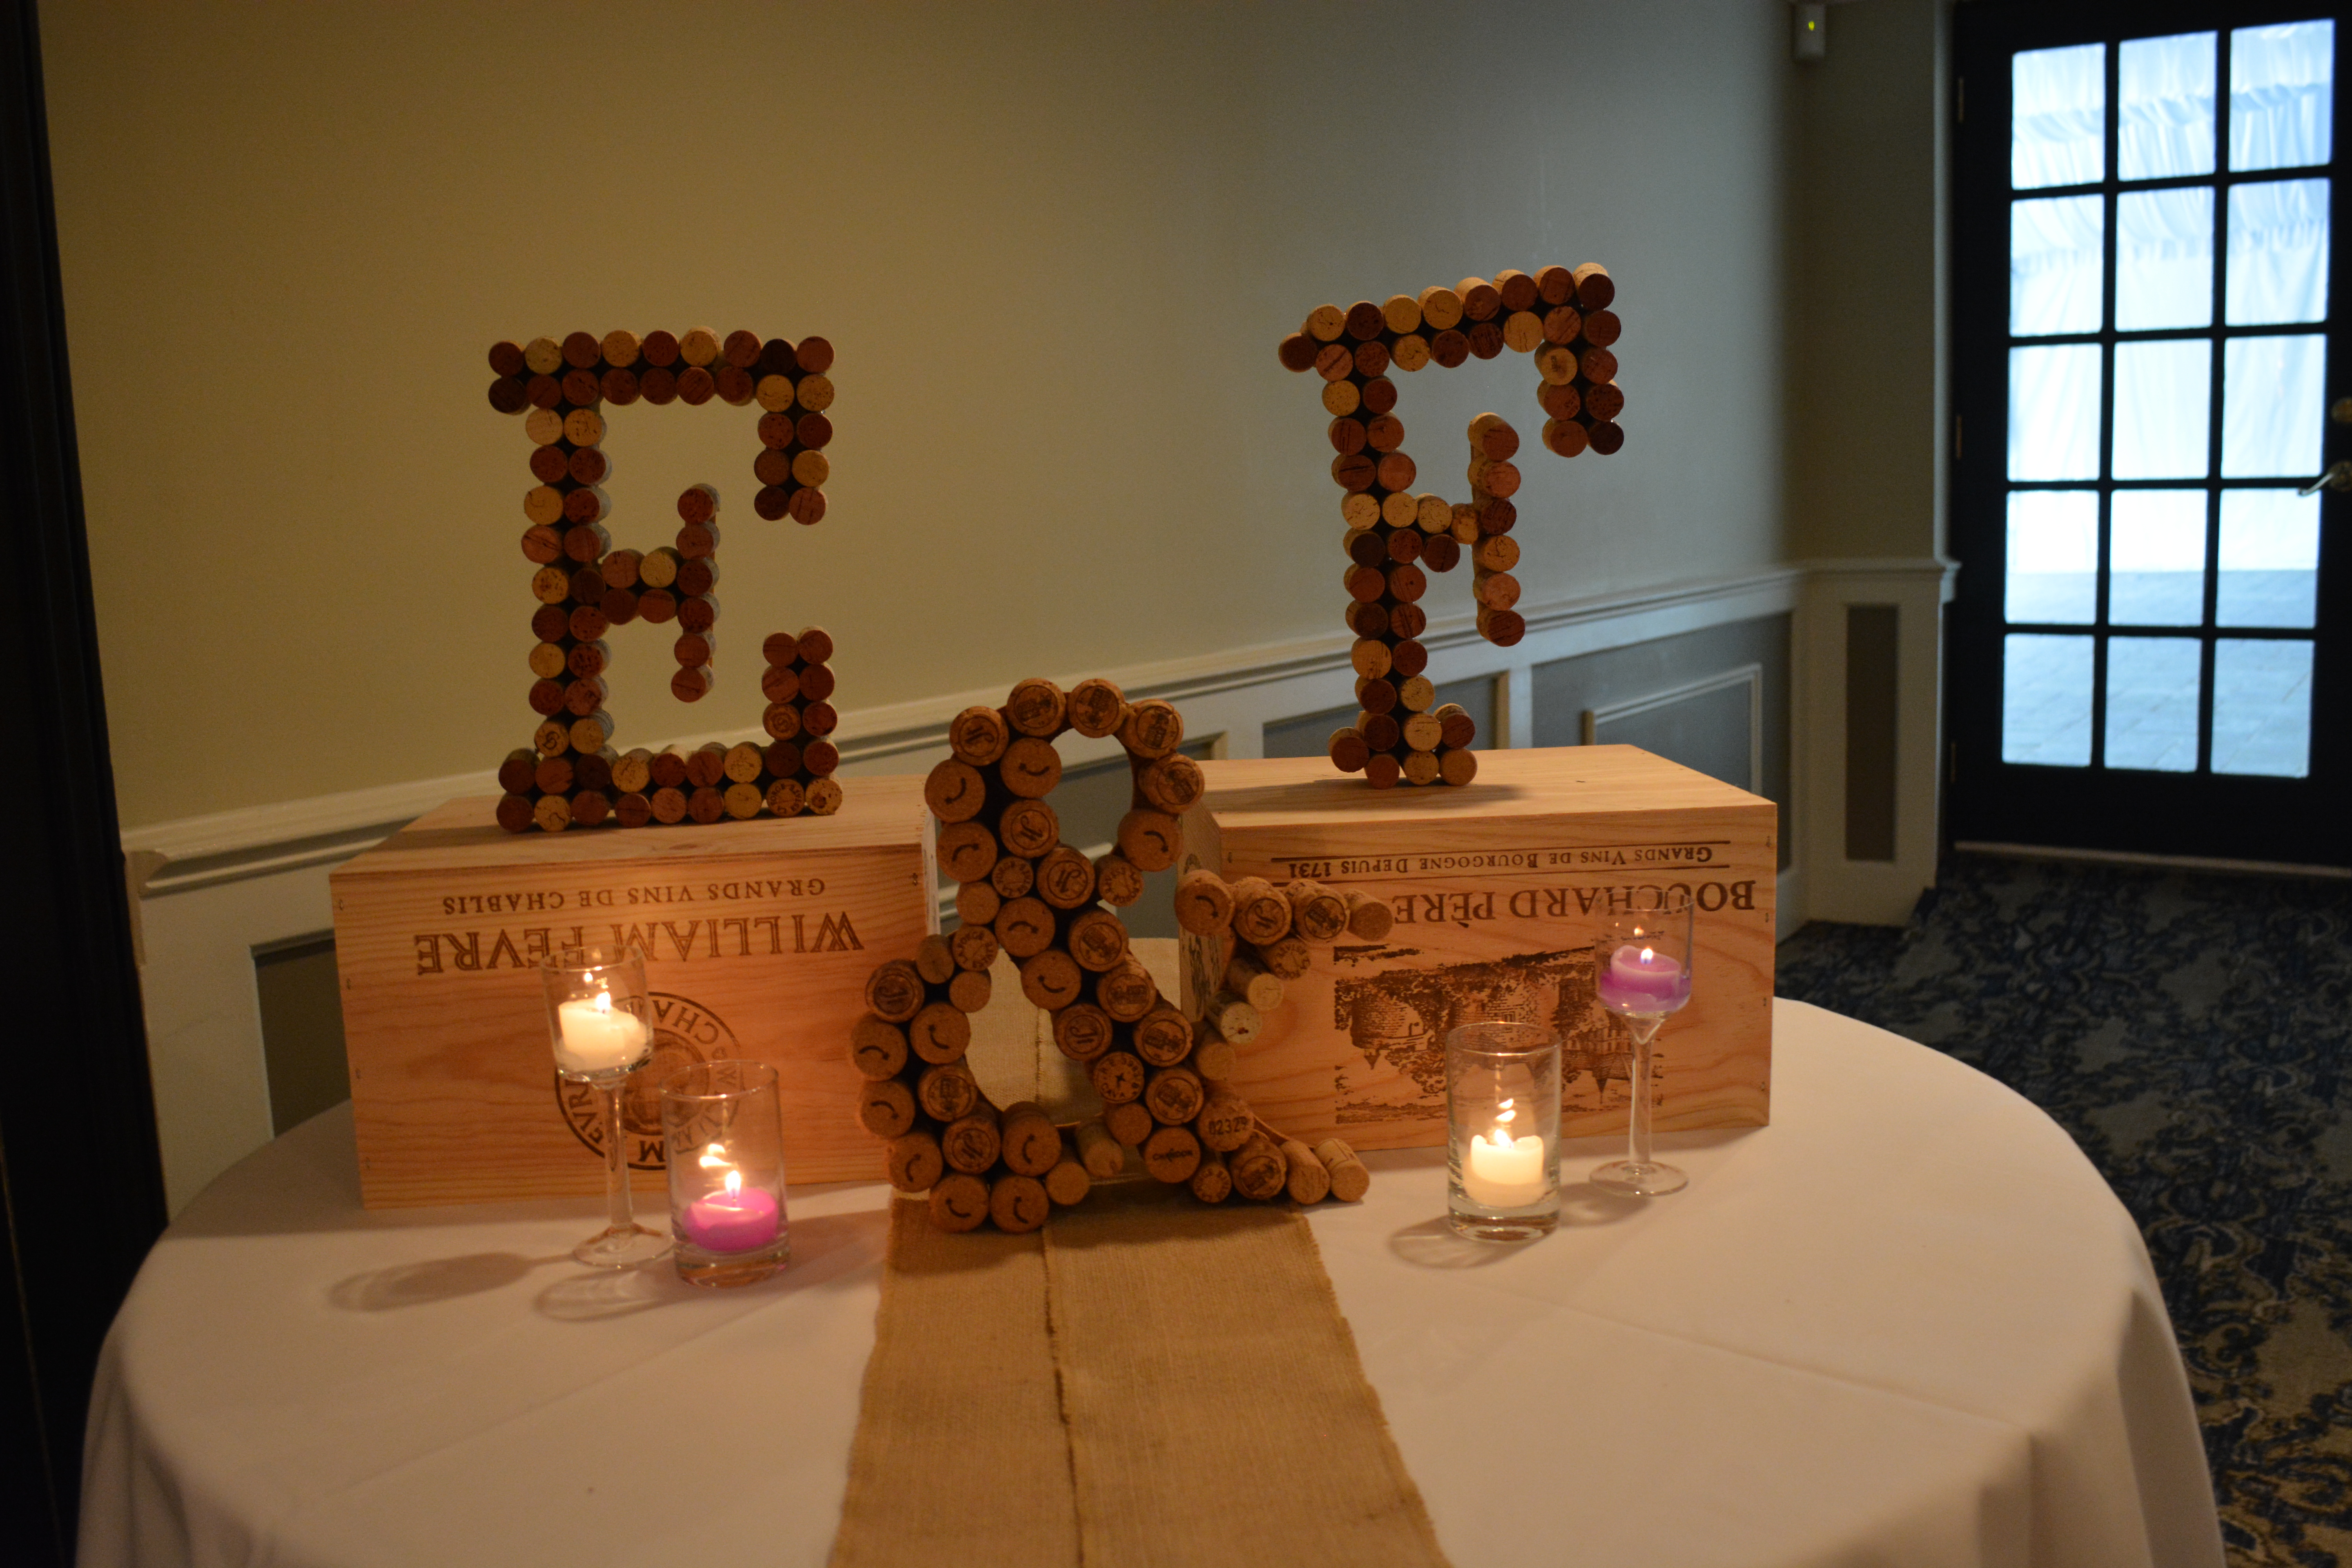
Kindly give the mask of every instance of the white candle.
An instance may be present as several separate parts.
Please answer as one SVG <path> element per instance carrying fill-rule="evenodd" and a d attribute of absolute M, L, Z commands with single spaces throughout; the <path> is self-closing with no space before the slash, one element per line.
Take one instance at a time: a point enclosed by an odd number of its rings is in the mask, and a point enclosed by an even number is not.
<path fill-rule="evenodd" d="M 1496 1125 L 1491 1135 L 1473 1135 L 1461 1178 L 1465 1194 L 1473 1202 L 1492 1210 L 1523 1207 L 1541 1201 L 1545 1194 L 1544 1152 L 1541 1135 L 1533 1133 L 1514 1140 L 1507 1126 L 1517 1116 L 1510 1100 L 1503 1101 Z"/>
<path fill-rule="evenodd" d="M 559 1068 L 572 1074 L 597 1074 L 634 1067 L 646 1056 L 648 1037 L 646 1023 L 631 1011 L 614 1007 L 608 993 L 561 1002 L 557 1010 L 561 1037 L 554 1053 Z"/>

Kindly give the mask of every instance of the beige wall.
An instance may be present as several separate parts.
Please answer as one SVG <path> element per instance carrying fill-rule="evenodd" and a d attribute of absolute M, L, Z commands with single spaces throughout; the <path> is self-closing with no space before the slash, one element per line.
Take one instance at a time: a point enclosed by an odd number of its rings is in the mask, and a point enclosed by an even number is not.
<path fill-rule="evenodd" d="M 1916 557 L 1942 552 L 1950 419 L 1943 375 L 1946 153 L 1950 110 L 1948 36 L 1950 0 L 1855 0 L 1829 10 L 1827 58 L 1796 68 L 1791 188 L 1788 476 L 1793 546 L 1800 555 L 1822 558 Z"/>
<path fill-rule="evenodd" d="M 668 699 L 667 637 L 645 627 L 618 633 L 621 743 L 757 722 L 748 664 L 764 630 L 820 621 L 836 635 L 845 709 L 1337 630 L 1338 514 L 1313 384 L 1277 368 L 1272 346 L 1312 305 L 1552 260 L 1604 259 L 1622 280 L 1629 445 L 1617 458 L 1528 463 L 1523 576 L 1536 602 L 1737 571 L 1782 555 L 1786 11 L 1755 0 L 1507 5 L 1048 5 L 52 4 L 42 9 L 61 247 L 114 752 L 125 826 L 486 767 L 527 735 L 528 566 L 516 549 L 528 443 L 483 400 L 490 341 L 619 325 L 827 334 L 840 349 L 832 514 L 814 531 L 751 515 L 753 409 L 619 409 L 610 439 L 619 542 L 666 542 L 677 490 L 707 478 L 728 496 L 721 686 L 697 711 Z M 1888 469 L 1827 478 L 1821 438 L 1795 442 L 1817 515 L 1873 528 L 1872 489 L 1927 507 L 1917 439 L 1916 342 L 1897 362 L 1798 406 L 1811 422 L 1842 408 Z M 1460 492 L 1461 425 L 1484 405 L 1538 427 L 1530 370 L 1517 358 L 1410 383 L 1402 408 L 1428 487 Z M 1927 0 L 1872 0 L 1840 10 L 1831 72 L 1855 68 L 1845 39 Z M 1914 311 L 1924 234 L 1905 232 L 1883 310 Z M 1870 228 L 1823 198 L 1803 210 L 1861 246 Z M 1917 142 L 1912 109 L 1856 107 Z M 1805 353 L 1851 351 L 1850 335 L 1817 329 Z"/>

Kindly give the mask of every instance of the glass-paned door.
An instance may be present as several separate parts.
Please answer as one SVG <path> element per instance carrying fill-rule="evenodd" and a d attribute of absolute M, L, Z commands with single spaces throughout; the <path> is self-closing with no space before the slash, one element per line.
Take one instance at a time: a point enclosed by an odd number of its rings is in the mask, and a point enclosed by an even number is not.
<path fill-rule="evenodd" d="M 2333 225 L 2339 32 L 2332 9 L 2196 5 L 2079 8 L 1990 5 L 1962 8 L 1957 195 L 1955 548 L 1963 566 L 1948 662 L 1954 837 L 2339 864 L 2347 861 L 2342 788 L 2342 563 L 2329 518 L 2345 502 L 2312 485 L 2352 430 L 2328 415 L 2342 370 L 2330 341 L 2338 282 Z"/>

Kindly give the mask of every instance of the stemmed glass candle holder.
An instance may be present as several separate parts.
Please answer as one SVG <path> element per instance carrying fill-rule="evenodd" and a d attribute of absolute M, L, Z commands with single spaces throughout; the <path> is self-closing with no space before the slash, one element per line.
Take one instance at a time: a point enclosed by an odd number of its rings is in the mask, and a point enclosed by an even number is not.
<path fill-rule="evenodd" d="M 1655 910 L 1611 918 L 1601 928 L 1594 946 L 1597 998 L 1604 1007 L 1622 1017 L 1633 1039 L 1628 1157 L 1599 1167 L 1590 1179 L 1603 1190 L 1646 1197 L 1674 1193 L 1687 1184 L 1687 1175 L 1678 1168 L 1654 1161 L 1652 1155 L 1654 1104 L 1654 1040 L 1666 1017 L 1685 1005 L 1690 995 L 1694 913 L 1687 890 L 1667 889 Z"/>
<path fill-rule="evenodd" d="M 541 963 L 554 1063 L 562 1079 L 593 1086 L 602 1097 L 608 1214 L 607 1228 L 573 1247 L 573 1256 L 583 1263 L 606 1268 L 629 1268 L 661 1256 L 669 1245 L 667 1238 L 635 1224 L 621 1112 L 622 1091 L 629 1074 L 651 1058 L 654 1040 L 643 953 L 636 947 L 595 944 L 562 949 Z"/>
<path fill-rule="evenodd" d="M 1456 1026 L 1444 1038 L 1449 1131 L 1449 1224 L 1460 1235 L 1484 1240 L 1523 1241 L 1549 1233 L 1557 1224 L 1559 1205 L 1558 1139 L 1561 1093 L 1559 1042 L 1555 1032 L 1534 1024 L 1488 1020 Z"/>
<path fill-rule="evenodd" d="M 672 1075 L 662 1083 L 661 1109 L 677 1272 L 690 1283 L 715 1287 L 750 1284 L 774 1275 L 790 1258 L 778 1079 L 774 1068 L 762 1062 L 729 1059 L 696 1064 Z"/>

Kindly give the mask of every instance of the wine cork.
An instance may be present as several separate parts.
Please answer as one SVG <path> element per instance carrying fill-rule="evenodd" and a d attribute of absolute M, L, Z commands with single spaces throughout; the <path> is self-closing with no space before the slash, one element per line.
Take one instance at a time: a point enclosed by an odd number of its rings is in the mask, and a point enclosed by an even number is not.
<path fill-rule="evenodd" d="M 1057 931 L 1055 911 L 1041 900 L 1026 894 L 1006 898 L 992 928 L 1008 955 L 1022 963 L 1048 951 Z"/>
<path fill-rule="evenodd" d="M 951 879 L 965 883 L 980 882 L 987 879 L 998 860 L 999 847 L 993 834 L 985 826 L 976 822 L 964 822 L 942 826 L 938 835 L 936 850 L 940 869 Z"/>
<path fill-rule="evenodd" d="M 944 1232 L 960 1233 L 972 1231 L 990 1217 L 991 1191 L 988 1184 L 977 1176 L 962 1173 L 946 1173 L 931 1189 L 927 1207 L 931 1224 Z"/>
<path fill-rule="evenodd" d="M 1116 1030 L 1109 1016 L 1094 1004 L 1080 1001 L 1060 1010 L 1053 1016 L 1052 1032 L 1056 1047 L 1069 1059 L 1089 1064 L 1102 1056 L 1114 1042 Z"/>
<path fill-rule="evenodd" d="M 1172 752 L 1150 762 L 1135 774 L 1135 785 L 1151 807 L 1172 816 L 1180 816 L 1199 801 L 1205 790 L 1205 777 L 1196 762 L 1181 752 Z"/>
<path fill-rule="evenodd" d="M 1047 741 L 1025 735 L 1011 740 L 997 765 L 998 777 L 1013 795 L 1028 798 L 1043 798 L 1058 784 L 1063 769 L 1059 753 Z"/>
<path fill-rule="evenodd" d="M 943 1123 L 954 1121 L 971 1113 L 981 1099 L 978 1084 L 967 1065 L 960 1061 L 933 1066 L 924 1070 L 917 1079 L 913 1095 L 925 1113 Z"/>
<path fill-rule="evenodd" d="M 1166 869 L 1174 864 L 1181 844 L 1181 829 L 1177 818 L 1158 810 L 1139 809 L 1129 811 L 1118 822 L 1116 837 L 1118 851 L 1140 870 L 1149 873 Z"/>
<path fill-rule="evenodd" d="M 1199 1142 L 1188 1127 L 1161 1125 L 1149 1134 L 1141 1148 L 1146 1171 L 1155 1179 L 1171 1185 L 1187 1183 L 1199 1165 L 1202 1150 Z"/>
<path fill-rule="evenodd" d="M 1132 1025 L 1131 1047 L 1146 1063 L 1157 1067 L 1170 1067 L 1184 1061 L 1193 1045 L 1193 1029 L 1189 1018 L 1163 1000 Z"/>
<path fill-rule="evenodd" d="M 1370 1172 L 1349 1145 L 1336 1137 L 1323 1141 L 1315 1147 L 1315 1154 L 1328 1174 L 1328 1195 L 1339 1202 L 1353 1203 L 1360 1200 L 1368 1191 L 1370 1181 Z"/>
<path fill-rule="evenodd" d="M 853 1027 L 850 1050 L 852 1063 L 865 1079 L 877 1081 L 893 1077 L 906 1065 L 909 1052 L 906 1033 L 899 1026 L 868 1012 Z"/>
<path fill-rule="evenodd" d="M 1001 1135 L 997 1112 L 982 1099 L 966 1115 L 947 1125 L 940 1133 L 940 1142 L 944 1163 L 951 1170 L 977 1175 L 985 1174 L 997 1162 L 1001 1149 Z"/>
<path fill-rule="evenodd" d="M 915 1121 L 916 1100 L 905 1083 L 896 1079 L 867 1082 L 861 1090 L 858 1111 L 860 1122 L 872 1134 L 886 1139 L 896 1139 L 911 1130 Z"/>
<path fill-rule="evenodd" d="M 1304 940 L 1293 933 L 1254 950 L 1259 960 L 1276 975 L 1286 981 L 1297 980 L 1305 974 L 1311 963 L 1311 951 Z"/>
<path fill-rule="evenodd" d="M 1232 1176 L 1223 1154 L 1210 1150 L 1203 1150 L 1197 1166 L 1188 1184 L 1194 1197 L 1203 1203 L 1213 1205 L 1223 1203 L 1231 1195 L 1233 1189 Z"/>
<path fill-rule="evenodd" d="M 1182 719 L 1173 705 L 1162 700 L 1151 699 L 1131 704 L 1117 733 L 1122 744 L 1131 754 L 1155 760 L 1175 750 L 1183 741 Z"/>
<path fill-rule="evenodd" d="M 1229 991 L 1220 991 L 1207 1005 L 1204 1018 L 1223 1037 L 1238 1046 L 1246 1047 L 1256 1040 L 1263 1029 L 1262 1015 L 1244 997 Z"/>
<path fill-rule="evenodd" d="M 1084 972 L 1069 953 L 1056 948 L 1050 948 L 1024 961 L 1019 970 L 1024 994 L 1034 1005 L 1051 1012 L 1075 1004 L 1084 991 Z"/>
<path fill-rule="evenodd" d="M 1149 971 L 1131 955 L 1095 979 L 1094 1000 L 1111 1017 L 1118 1022 L 1133 1024 L 1144 1017 L 1160 999 L 1158 988 Z"/>
<path fill-rule="evenodd" d="M 1001 761 L 1010 742 L 1010 730 L 1003 716 L 994 709 L 976 706 L 960 712 L 949 726 L 949 742 L 956 758 L 976 768 L 986 768 Z"/>
<path fill-rule="evenodd" d="M 986 970 L 963 970 L 949 982 L 949 1001 L 952 1006 L 968 1015 L 983 1011 L 988 1005 L 992 986 L 991 975 Z M 833 808 L 837 808 L 838 801 L 833 803 Z M 819 781 L 827 784 L 832 781 Z"/>
<path fill-rule="evenodd" d="M 1123 908 L 1134 904 L 1143 894 L 1143 881 L 1141 870 L 1124 857 L 1113 850 L 1097 858 L 1093 865 L 1097 892 L 1101 900 L 1116 907 Z"/>
<path fill-rule="evenodd" d="M 1044 1110 L 1034 1102 L 1024 1101 L 1006 1108 L 1000 1121 L 1002 1158 L 1008 1168 L 1019 1173 L 1034 1176 L 1045 1176 L 1065 1156 L 1062 1136 Z"/>
<path fill-rule="evenodd" d="M 1000 815 L 995 832 L 1006 853 L 1026 859 L 1041 858 L 1060 842 L 1058 816 L 1042 799 L 1024 798 L 1012 802 Z"/>
<path fill-rule="evenodd" d="M 965 1014 L 946 1001 L 928 1002 L 906 1026 L 909 1049 L 923 1062 L 935 1065 L 959 1060 L 965 1055 L 971 1041 L 971 1024 Z"/>
<path fill-rule="evenodd" d="M 1277 1146 L 1261 1133 L 1252 1132 L 1244 1142 L 1227 1152 L 1226 1158 L 1235 1191 L 1252 1200 L 1265 1201 L 1283 1194 L 1288 1180 L 1288 1163 Z"/>
<path fill-rule="evenodd" d="M 1201 1078 L 1181 1066 L 1161 1068 L 1149 1075 L 1142 1101 L 1157 1121 L 1168 1126 L 1191 1122 L 1201 1113 L 1206 1099 Z"/>
<path fill-rule="evenodd" d="M 1074 1157 L 1066 1156 L 1043 1176 L 1043 1181 L 1051 1202 L 1059 1206 L 1072 1206 L 1083 1201 L 1090 1193 L 1092 1179 L 1085 1166 Z"/>
<path fill-rule="evenodd" d="M 1034 1176 L 1008 1173 L 998 1177 L 990 1189 L 989 1215 L 1001 1230 L 1020 1235 L 1041 1228 L 1050 1215 L 1051 1200 L 1044 1184 Z"/>
<path fill-rule="evenodd" d="M 1097 1180 L 1107 1180 L 1119 1174 L 1126 1165 L 1126 1146 L 1113 1136 L 1099 1121 L 1087 1121 L 1077 1124 L 1075 1136 L 1077 1152 L 1088 1173 Z"/>
<path fill-rule="evenodd" d="M 1115 734 L 1128 717 L 1128 705 L 1119 689 L 1113 683 L 1097 678 L 1079 681 L 1066 696 L 1066 711 L 1068 723 L 1082 734 L 1095 739 Z"/>
<path fill-rule="evenodd" d="M 1239 939 L 1263 947 L 1288 933 L 1292 917 L 1291 904 L 1271 883 L 1262 878 L 1248 877 L 1233 883 L 1234 909 L 1233 929 Z"/>
<path fill-rule="evenodd" d="M 1126 928 L 1115 914 L 1097 908 L 1080 912 L 1070 923 L 1066 936 L 1068 955 L 1081 969 L 1098 973 L 1111 969 L 1128 956 L 1129 944 Z"/>
<path fill-rule="evenodd" d="M 1297 1140 L 1286 1140 L 1279 1146 L 1286 1165 L 1286 1187 L 1291 1199 L 1303 1205 L 1318 1203 L 1330 1193 L 1332 1183 L 1330 1173 L 1307 1144 Z"/>
<path fill-rule="evenodd" d="M 1222 1083 L 1231 1080 L 1238 1060 L 1236 1048 L 1204 1024 L 1196 1027 L 1190 1064 L 1206 1082 Z"/>
<path fill-rule="evenodd" d="M 1388 901 L 1360 890 L 1351 889 L 1343 894 L 1349 911 L 1348 932 L 1361 941 L 1379 942 L 1386 939 L 1392 927 L 1394 912 Z"/>
<path fill-rule="evenodd" d="M 947 942 L 954 967 L 961 971 L 983 973 L 990 968 L 1001 949 L 1001 944 L 990 926 L 984 923 L 962 925 Z M 950 983 L 955 976 L 950 974 L 945 977 Z"/>
<path fill-rule="evenodd" d="M 1280 889 L 1291 907 L 1291 926 L 1294 932 L 1307 942 L 1331 942 L 1346 928 L 1349 910 L 1342 896 L 1310 880 L 1297 879 L 1286 884 Z"/>
<path fill-rule="evenodd" d="M 912 963 L 905 960 L 890 960 L 875 968 L 866 982 L 864 993 L 867 1006 L 877 1016 L 892 1023 L 905 1023 L 912 1019 L 925 1004 L 925 983 Z"/>
<path fill-rule="evenodd" d="M 1075 910 L 1094 900 L 1099 889 L 1096 865 L 1066 844 L 1057 844 L 1036 862 L 1034 878 L 1037 893 L 1048 904 L 1059 910 Z"/>
<path fill-rule="evenodd" d="M 1278 1007 L 1284 999 L 1285 988 L 1283 980 L 1257 960 L 1253 949 L 1239 947 L 1226 966 L 1223 978 L 1223 990 L 1239 995 L 1261 1013 Z"/>
<path fill-rule="evenodd" d="M 930 1132 L 919 1129 L 909 1131 L 889 1142 L 887 1152 L 887 1176 L 893 1189 L 911 1193 L 926 1192 L 935 1185 L 946 1172 L 939 1140 Z"/>
<path fill-rule="evenodd" d="M 1139 1100 L 1146 1085 L 1146 1068 L 1139 1058 L 1123 1050 L 1111 1050 L 1097 1058 L 1089 1067 L 1089 1077 L 1097 1093 L 1107 1106 L 1121 1105 Z"/>
<path fill-rule="evenodd" d="M 1227 883 L 1213 871 L 1196 868 L 1184 874 L 1179 880 L 1173 898 L 1174 915 L 1181 928 L 1199 935 L 1222 931 L 1231 926 L 1234 914 L 1234 892 Z"/>
<path fill-rule="evenodd" d="M 1027 858 L 1009 855 L 1000 859 L 992 868 L 990 875 L 991 885 L 1007 900 L 1024 897 L 1034 889 L 1034 864 Z"/>
<path fill-rule="evenodd" d="M 1048 740 L 1066 727 L 1066 699 L 1055 683 L 1040 678 L 1022 680 L 1011 689 L 1003 712 L 1009 727 L 1018 735 Z"/>
<path fill-rule="evenodd" d="M 1152 1133 L 1158 1125 L 1139 1100 L 1112 1105 L 1106 1110 L 1103 1120 L 1104 1126 L 1113 1138 L 1126 1147 L 1139 1148 Z"/>
<path fill-rule="evenodd" d="M 992 922 L 1001 906 L 1001 897 L 986 881 L 974 881 L 961 885 L 956 895 L 956 910 L 961 925 L 966 929 L 987 926 Z"/>
<path fill-rule="evenodd" d="M 940 822 L 950 824 L 966 822 L 978 816 L 987 801 L 986 783 L 978 770 L 961 760 L 950 756 L 935 765 L 925 781 L 924 793 L 926 805 Z"/>

